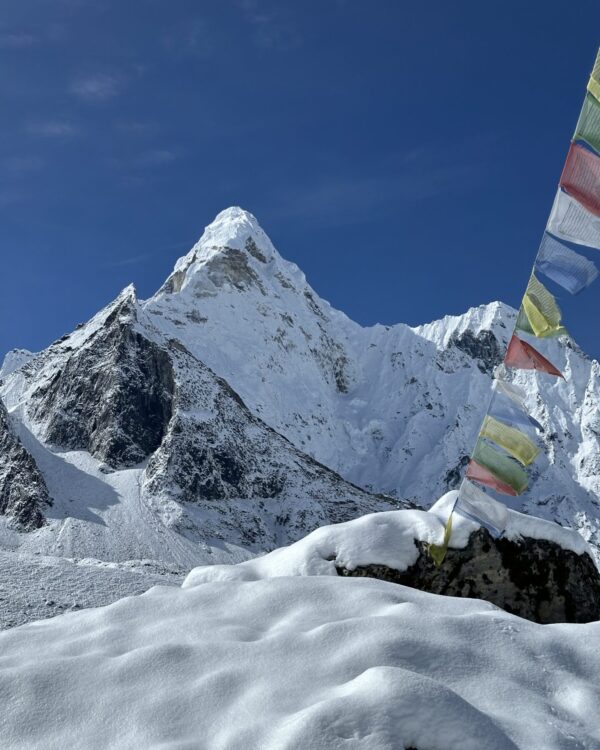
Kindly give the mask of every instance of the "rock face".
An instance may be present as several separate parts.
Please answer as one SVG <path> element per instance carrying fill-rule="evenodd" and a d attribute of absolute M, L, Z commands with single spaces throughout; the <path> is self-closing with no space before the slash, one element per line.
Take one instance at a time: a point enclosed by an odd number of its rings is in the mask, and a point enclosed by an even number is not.
<path fill-rule="evenodd" d="M 9 417 L 4 406 L 0 400 L 0 515 L 7 515 L 11 520 L 13 525 L 22 530 L 30 530 L 41 527 L 44 523 L 43 508 L 51 503 L 46 484 L 32 457 L 24 447 L 14 431 Z"/>
<path fill-rule="evenodd" d="M 585 623 L 600 620 L 600 575 L 591 557 L 585 553 L 580 555 L 551 541 L 526 537 L 519 541 L 492 538 L 483 528 L 470 535 L 468 546 L 463 549 L 449 549 L 444 563 L 438 569 L 433 563 L 422 543 L 415 542 L 420 551 L 418 561 L 406 570 L 401 571 L 380 565 L 366 565 L 350 570 L 337 566 L 338 574 L 342 576 L 371 577 L 404 585 L 437 594 L 484 599 L 509 612 L 541 624 L 558 623 Z"/>
<path fill-rule="evenodd" d="M 43 425 L 43 437 L 49 444 L 72 450 L 86 450 L 112 468 L 132 466 L 142 461 L 158 448 L 171 416 L 174 382 L 170 360 L 163 350 L 135 329 L 136 315 L 134 290 L 127 290 L 106 318 L 104 326 L 92 335 L 87 345 L 73 350 L 51 380 L 33 392 L 29 406 L 31 418 Z"/>
<path fill-rule="evenodd" d="M 397 507 L 397 501 L 371 495 L 345 481 L 341 477 L 302 452 L 252 414 L 230 386 L 199 361 L 178 342 L 171 339 L 166 347 L 174 374 L 176 387 L 172 418 L 159 448 L 152 456 L 143 474 L 143 495 L 150 505 L 154 499 L 162 509 L 175 504 L 186 509 L 175 523 L 176 528 L 191 539 L 237 540 L 249 550 L 270 549 L 291 539 L 297 539 L 322 524 L 343 521 L 369 512 Z M 194 520 L 197 508 L 202 514 L 201 530 Z"/>

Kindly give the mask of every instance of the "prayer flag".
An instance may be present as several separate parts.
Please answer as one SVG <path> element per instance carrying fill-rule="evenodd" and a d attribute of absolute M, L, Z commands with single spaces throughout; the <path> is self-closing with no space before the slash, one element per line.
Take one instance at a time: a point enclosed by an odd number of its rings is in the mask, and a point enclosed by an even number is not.
<path fill-rule="evenodd" d="M 597 249 L 600 249 L 600 219 L 588 211 L 573 198 L 558 188 L 548 223 L 546 228 L 548 232 L 565 240 Z"/>
<path fill-rule="evenodd" d="M 572 250 L 545 232 L 537 257 L 535 268 L 541 273 L 573 294 L 578 293 L 595 281 L 599 274 L 597 267 L 592 261 Z"/>
<path fill-rule="evenodd" d="M 530 438 L 520 431 L 508 425 L 492 416 L 487 415 L 484 420 L 480 435 L 485 438 L 493 442 L 519 461 L 522 465 L 526 466 L 532 463 L 539 454 L 540 450 Z"/>
<path fill-rule="evenodd" d="M 428 551 L 436 567 L 440 567 L 444 560 L 449 546 L 452 530 L 452 517 L 453 509 L 450 514 L 444 528 L 444 535 L 442 544 L 438 545 L 432 544 L 428 545 Z"/>
<path fill-rule="evenodd" d="M 519 309 L 517 320 L 515 325 L 515 329 L 521 332 L 534 336 L 536 335 L 532 327 L 524 308 L 523 303 L 522 303 Z"/>
<path fill-rule="evenodd" d="M 504 362 L 507 366 L 517 369 L 531 369 L 535 370 L 559 377 L 563 377 L 562 373 L 548 360 L 533 347 L 526 342 L 513 335 L 508 347 Z"/>
<path fill-rule="evenodd" d="M 572 196 L 589 211 L 597 216 L 600 216 L 600 157 L 591 151 L 578 144 L 572 143 L 570 147 L 560 180 L 560 186 Z"/>
<path fill-rule="evenodd" d="M 508 517 L 508 511 L 506 507 L 489 496 L 468 480 L 464 480 L 461 486 L 458 499 L 455 505 L 455 510 L 464 516 L 475 521 L 486 528 L 496 538 L 500 536 L 504 530 Z"/>
<path fill-rule="evenodd" d="M 585 142 L 600 153 L 600 101 L 590 94 L 587 94 L 579 118 L 573 139 Z"/>
<path fill-rule="evenodd" d="M 475 474 L 472 468 L 467 467 L 467 479 L 473 479 L 506 495 L 519 495 L 527 489 L 527 472 L 512 458 L 497 450 L 479 437 L 470 460 L 491 473 L 496 482 L 490 482 L 489 477 L 483 481 L 481 472 Z M 506 491 L 507 486 L 511 491 Z"/>
<path fill-rule="evenodd" d="M 532 273 L 522 303 L 522 308 L 527 318 L 529 325 L 535 336 L 543 338 L 565 334 L 566 330 L 561 325 L 561 312 L 553 296 Z"/>
<path fill-rule="evenodd" d="M 466 478 L 488 487 L 502 494 L 516 497 L 518 493 L 508 484 L 500 480 L 485 467 L 481 465 L 476 461 L 471 459 L 467 467 Z"/>
<path fill-rule="evenodd" d="M 520 494 L 527 488 L 528 478 L 527 474 L 517 461 L 492 447 L 479 437 L 476 444 L 475 449 L 472 455 L 472 460 L 492 473 L 496 479 L 512 488 L 516 494 Z"/>
<path fill-rule="evenodd" d="M 600 101 L 600 50 L 597 56 L 593 70 L 590 78 L 588 84 L 587 89 Z"/>
<path fill-rule="evenodd" d="M 501 379 L 496 379 L 494 383 L 494 387 L 497 392 L 501 393 L 514 402 L 518 406 L 525 411 L 527 410 L 525 403 L 526 393 L 524 389 L 514 384 Z"/>
<path fill-rule="evenodd" d="M 497 419 L 513 425 L 519 425 L 526 428 L 534 427 L 541 432 L 544 431 L 542 425 L 530 415 L 526 411 L 525 405 L 518 405 L 513 401 L 508 398 L 504 398 L 501 391 L 495 390 L 489 410 L 489 414 Z"/>

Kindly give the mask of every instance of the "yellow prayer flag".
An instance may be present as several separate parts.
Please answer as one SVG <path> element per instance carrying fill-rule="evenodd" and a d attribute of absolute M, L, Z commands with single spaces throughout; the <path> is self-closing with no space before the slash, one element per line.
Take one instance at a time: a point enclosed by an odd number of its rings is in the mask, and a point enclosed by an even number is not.
<path fill-rule="evenodd" d="M 587 89 L 599 102 L 600 100 L 600 82 L 596 81 L 593 77 L 590 77 L 588 84 Z"/>
<path fill-rule="evenodd" d="M 480 433 L 482 437 L 486 438 L 505 450 L 523 465 L 526 466 L 532 463 L 540 453 L 540 451 L 533 441 L 526 435 L 519 430 L 508 425 L 490 416 L 486 416 Z"/>
<path fill-rule="evenodd" d="M 535 337 L 551 337 L 567 333 L 565 328 L 561 324 L 562 314 L 553 296 L 537 278 L 532 274 L 523 299 L 522 306 Z"/>
<path fill-rule="evenodd" d="M 587 89 L 596 99 L 600 101 L 600 49 L 596 58 L 595 64 L 588 83 Z"/>
<path fill-rule="evenodd" d="M 441 567 L 446 555 L 450 542 L 452 531 L 452 515 L 453 511 L 452 510 L 445 526 L 443 541 L 441 545 L 429 544 L 427 549 L 436 567 Z"/>

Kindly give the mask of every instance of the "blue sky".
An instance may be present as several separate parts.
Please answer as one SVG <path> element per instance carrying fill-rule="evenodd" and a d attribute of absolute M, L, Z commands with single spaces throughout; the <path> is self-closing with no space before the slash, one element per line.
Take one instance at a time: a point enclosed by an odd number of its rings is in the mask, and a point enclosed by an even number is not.
<path fill-rule="evenodd" d="M 141 297 L 151 295 L 220 209 L 238 204 L 255 214 L 282 254 L 301 266 L 318 293 L 362 323 L 421 323 L 498 298 L 517 306 L 544 227 L 600 39 L 599 2 L 448 2 L 408 3 L 397 0 L 279 0 L 135 0 L 4 0 L 0 13 L 0 240 L 2 251 L 0 353 L 17 346 L 38 350 L 89 317 L 133 280 Z M 567 325 L 588 351 L 600 355 L 596 332 L 600 303 L 598 284 L 579 297 Z"/>

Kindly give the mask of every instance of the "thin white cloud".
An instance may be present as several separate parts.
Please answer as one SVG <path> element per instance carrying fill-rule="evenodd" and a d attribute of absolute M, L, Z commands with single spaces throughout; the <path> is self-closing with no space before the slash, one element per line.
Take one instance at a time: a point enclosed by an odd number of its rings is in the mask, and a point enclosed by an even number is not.
<path fill-rule="evenodd" d="M 118 76 L 105 73 L 96 73 L 85 76 L 81 76 L 75 79 L 72 83 L 69 90 L 75 96 L 85 101 L 95 103 L 101 103 L 110 100 L 119 94 L 123 83 L 122 79 Z"/>
<path fill-rule="evenodd" d="M 145 253 L 127 257 L 107 261 L 100 267 L 107 268 L 116 268 L 125 267 L 141 263 L 154 255 L 154 253 Z"/>
<path fill-rule="evenodd" d="M 163 45 L 170 52 L 177 56 L 208 57 L 213 54 L 217 46 L 215 39 L 216 30 L 210 28 L 204 18 L 197 17 L 185 20 L 185 24 L 180 24 L 175 26 L 167 32 L 163 38 Z"/>
<path fill-rule="evenodd" d="M 26 174 L 38 171 L 44 167 L 44 160 L 37 156 L 30 155 L 28 156 L 16 156 L 10 157 L 4 160 L 3 165 L 6 170 L 16 175 Z"/>
<path fill-rule="evenodd" d="M 37 39 L 34 35 L 26 32 L 18 32 L 6 32 L 0 33 L 0 49 L 12 49 L 16 50 L 21 49 L 27 49 L 36 43 Z"/>
<path fill-rule="evenodd" d="M 252 37 L 256 46 L 263 49 L 274 49 L 283 50 L 297 47 L 302 43 L 302 38 L 289 8 L 283 8 L 279 5 L 274 5 L 263 0 L 238 0 L 238 5 L 245 19 L 252 29 Z"/>
<path fill-rule="evenodd" d="M 159 127 L 157 123 L 140 120 L 129 120 L 125 121 L 120 121 L 115 123 L 115 128 L 123 133 L 139 136 L 150 136 L 154 135 L 159 131 Z"/>
<path fill-rule="evenodd" d="M 358 176 L 343 178 L 324 179 L 312 185 L 292 188 L 281 192 L 275 200 L 283 217 L 300 218 L 333 224 L 351 224 L 398 210 L 399 206 L 413 205 L 452 192 L 471 189 L 481 181 L 481 168 L 476 164 L 446 164 L 441 166 L 423 165 L 411 170 L 407 169 L 398 174 Z"/>
<path fill-rule="evenodd" d="M 146 167 L 160 166 L 169 164 L 173 162 L 178 158 L 178 154 L 174 151 L 169 149 L 154 149 L 141 154 L 136 161 L 139 166 Z"/>
<path fill-rule="evenodd" d="M 25 193 L 20 189 L 14 187 L 0 188 L 0 207 L 7 207 L 24 200 L 25 198 Z"/>
<path fill-rule="evenodd" d="M 66 120 L 56 119 L 47 119 L 29 122 L 26 126 L 26 130 L 29 134 L 49 138 L 68 138 L 77 135 L 78 131 L 77 127 L 72 123 Z"/>

